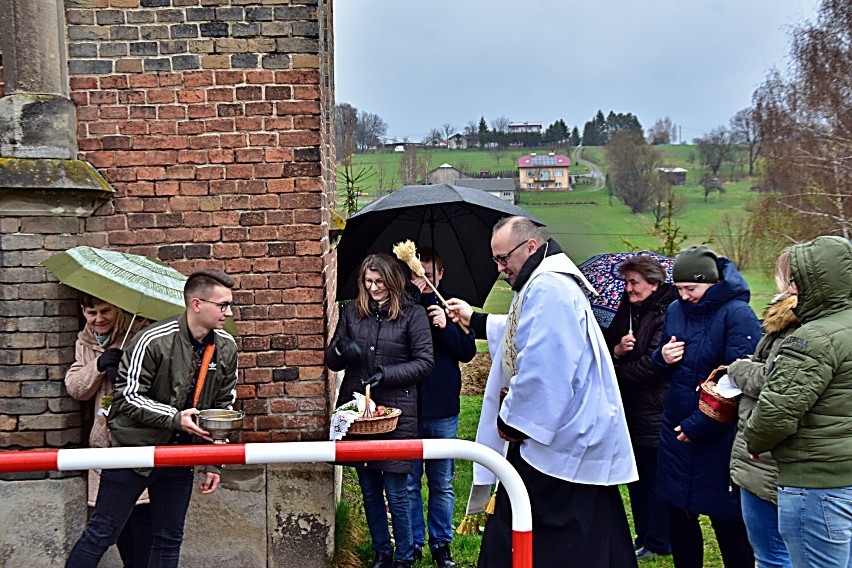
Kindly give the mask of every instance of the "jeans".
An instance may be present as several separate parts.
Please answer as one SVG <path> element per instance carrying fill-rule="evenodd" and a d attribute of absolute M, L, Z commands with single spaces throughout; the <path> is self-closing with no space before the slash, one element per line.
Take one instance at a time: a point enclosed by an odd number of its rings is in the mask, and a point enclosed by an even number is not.
<path fill-rule="evenodd" d="M 121 560 L 126 568 L 147 568 L 152 541 L 151 507 L 149 503 L 135 506 L 116 543 Z"/>
<path fill-rule="evenodd" d="M 149 476 L 143 476 L 130 469 L 103 470 L 95 510 L 83 534 L 73 548 L 66 564 L 69 568 L 86 567 L 96 568 L 101 558 L 109 547 L 117 542 L 120 533 L 134 509 L 137 500 L 145 488 L 149 491 L 152 534 L 152 543 L 148 567 L 178 567 L 185 518 L 191 496 L 194 480 L 193 467 L 173 467 L 168 468 L 154 468 Z"/>
<path fill-rule="evenodd" d="M 630 499 L 636 534 L 635 546 L 645 548 L 651 552 L 658 554 L 669 554 L 671 550 L 669 542 L 668 512 L 666 505 L 659 500 L 657 493 L 657 448 L 633 446 L 636 461 L 639 479 L 627 485 Z"/>
<path fill-rule="evenodd" d="M 778 516 L 779 531 L 789 551 L 793 567 L 824 568 L 852 568 L 852 487 L 821 489 L 786 487 L 778 486 Z"/>
<path fill-rule="evenodd" d="M 442 459 L 440 460 L 425 460 L 425 472 L 427 477 L 428 495 L 428 521 L 429 543 L 431 550 L 451 543 L 453 538 L 452 522 L 454 507 L 454 490 L 452 484 L 454 473 L 454 459 Z M 413 461 L 413 469 L 407 480 L 408 501 L 410 510 L 412 535 L 415 548 L 422 548 L 425 541 L 425 532 L 421 483 L 424 467 L 424 460 Z M 445 418 L 420 418 L 419 437 L 426 439 L 455 439 L 458 431 L 458 415 Z"/>
<path fill-rule="evenodd" d="M 792 568 L 790 556 L 778 530 L 778 509 L 776 505 L 759 497 L 741 488 L 740 493 L 742 515 L 745 523 L 749 539 L 754 551 L 757 568 Z"/>
<path fill-rule="evenodd" d="M 393 552 L 389 529 L 385 504 L 385 494 L 391 515 L 396 552 L 395 556 L 397 560 L 413 561 L 414 551 L 411 530 L 411 521 L 408 505 L 406 485 L 407 474 L 386 472 L 372 469 L 358 469 L 358 478 L 362 493 L 366 518 L 372 541 L 372 548 L 377 552 L 389 554 Z"/>

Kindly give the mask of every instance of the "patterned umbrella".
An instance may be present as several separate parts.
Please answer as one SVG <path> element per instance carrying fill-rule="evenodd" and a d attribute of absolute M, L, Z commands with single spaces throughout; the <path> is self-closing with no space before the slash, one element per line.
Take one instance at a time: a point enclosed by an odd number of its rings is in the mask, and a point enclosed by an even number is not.
<path fill-rule="evenodd" d="M 52 256 L 42 262 L 62 283 L 101 299 L 120 308 L 133 315 L 156 321 L 180 314 L 186 309 L 182 290 L 188 277 L 159 261 L 133 254 L 100 249 L 86 246 L 80 246 Z M 236 329 L 230 318 L 225 329 L 236 335 Z"/>
<path fill-rule="evenodd" d="M 651 251 L 644 250 L 636 252 L 624 252 L 597 254 L 577 266 L 599 293 L 598 297 L 589 295 L 589 298 L 593 312 L 602 329 L 608 328 L 620 303 L 625 287 L 625 282 L 617 271 L 618 266 L 627 259 L 637 255 L 649 256 L 659 261 L 663 266 L 667 275 L 666 281 L 671 283 L 674 259 Z"/>

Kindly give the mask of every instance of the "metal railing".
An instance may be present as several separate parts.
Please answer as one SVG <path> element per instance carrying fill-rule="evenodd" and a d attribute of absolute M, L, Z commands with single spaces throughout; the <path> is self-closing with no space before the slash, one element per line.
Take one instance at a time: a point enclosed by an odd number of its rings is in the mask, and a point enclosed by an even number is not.
<path fill-rule="evenodd" d="M 405 440 L 223 444 L 76 449 L 0 451 L 0 473 L 47 471 L 164 467 L 202 465 L 335 462 L 369 461 L 395 459 L 463 459 L 479 463 L 494 473 L 506 490 L 512 510 L 513 567 L 518 568 L 532 568 L 532 517 L 528 492 L 516 470 L 500 454 L 485 446 L 471 441 L 441 439 Z"/>

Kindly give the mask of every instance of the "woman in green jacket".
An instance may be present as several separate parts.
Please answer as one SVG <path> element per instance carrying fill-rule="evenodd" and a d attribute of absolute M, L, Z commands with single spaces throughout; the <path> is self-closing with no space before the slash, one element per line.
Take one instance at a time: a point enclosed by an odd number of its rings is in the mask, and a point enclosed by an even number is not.
<path fill-rule="evenodd" d="M 794 312 L 803 324 L 782 342 L 776 358 L 767 364 L 766 383 L 744 431 L 748 451 L 756 456 L 769 450 L 778 464 L 778 507 L 779 531 L 789 551 L 794 567 L 831 568 L 852 566 L 852 396 L 852 244 L 845 238 L 824 236 L 791 248 L 790 256 L 791 278 L 798 292 L 798 304 Z"/>

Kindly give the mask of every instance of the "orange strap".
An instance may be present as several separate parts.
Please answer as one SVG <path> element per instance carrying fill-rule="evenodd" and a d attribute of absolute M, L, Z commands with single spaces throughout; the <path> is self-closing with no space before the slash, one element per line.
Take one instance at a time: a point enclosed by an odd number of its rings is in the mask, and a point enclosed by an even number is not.
<path fill-rule="evenodd" d="M 209 343 L 205 348 L 200 365 L 198 379 L 197 378 L 193 399 L 193 408 L 197 408 L 198 401 L 206 378 L 207 371 L 215 350 L 215 344 Z"/>

